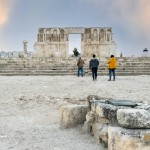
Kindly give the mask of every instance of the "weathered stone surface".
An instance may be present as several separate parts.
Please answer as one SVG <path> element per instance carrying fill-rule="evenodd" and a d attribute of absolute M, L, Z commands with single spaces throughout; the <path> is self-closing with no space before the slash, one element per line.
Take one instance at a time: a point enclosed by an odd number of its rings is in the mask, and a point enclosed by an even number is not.
<path fill-rule="evenodd" d="M 93 98 L 97 100 L 101 98 L 100 97 L 96 95 L 89 95 L 87 98 L 87 100 L 88 102 L 93 99 Z"/>
<path fill-rule="evenodd" d="M 85 121 L 83 127 L 82 128 L 82 132 L 85 133 L 90 134 L 92 130 L 92 123 L 87 123 L 89 122 Z"/>
<path fill-rule="evenodd" d="M 69 38 L 69 34 L 76 33 L 81 34 L 81 55 L 85 57 L 91 57 L 91 56 L 94 52 L 97 56 L 102 57 L 108 57 L 113 54 L 114 55 L 116 55 L 116 44 L 112 38 L 112 29 L 110 28 L 100 28 L 102 27 L 97 28 L 89 27 L 91 28 L 75 27 L 72 27 L 68 28 L 40 28 L 37 35 L 37 40 L 34 45 L 35 53 L 34 55 L 37 57 L 56 57 L 54 58 L 68 57 L 69 52 L 68 51 Z"/>
<path fill-rule="evenodd" d="M 136 103 L 129 100 L 107 100 L 106 103 L 116 106 L 120 106 L 133 107 L 137 106 L 137 104 Z"/>
<path fill-rule="evenodd" d="M 144 109 L 150 112 L 150 104 L 144 104 L 143 103 L 139 104 L 139 105 L 134 108 L 136 109 Z"/>
<path fill-rule="evenodd" d="M 149 150 L 150 148 L 150 129 L 141 130 L 137 129 L 127 129 L 119 127 L 109 127 L 108 130 L 108 138 L 109 136 L 108 143 L 108 150 Z"/>
<path fill-rule="evenodd" d="M 107 144 L 108 142 L 108 125 L 99 123 L 94 123 L 92 126 L 92 130 L 94 135 L 94 139 L 95 138 L 97 142 L 103 142 Z"/>
<path fill-rule="evenodd" d="M 91 110 L 91 105 L 93 101 L 93 100 L 100 99 L 100 97 L 96 95 L 89 95 L 87 98 L 87 104 Z"/>
<path fill-rule="evenodd" d="M 101 129 L 99 134 L 100 138 L 100 141 L 102 141 L 107 144 L 108 144 L 108 125 L 105 124 L 102 129 Z"/>
<path fill-rule="evenodd" d="M 100 138 L 99 135 L 100 137 L 100 132 L 102 129 L 104 125 L 100 123 L 94 123 L 92 126 L 92 130 L 94 137 L 98 143 L 99 141 L 100 143 Z"/>
<path fill-rule="evenodd" d="M 82 131 L 85 133 L 91 133 L 92 128 L 91 128 L 93 123 L 95 120 L 95 113 L 91 111 L 87 113 L 86 117 L 86 121 L 84 122 L 84 126 L 82 127 Z"/>
<path fill-rule="evenodd" d="M 78 124 L 80 124 L 84 123 L 84 122 L 86 119 L 86 115 L 88 110 L 88 106 L 84 105 L 70 105 L 68 106 L 62 106 L 60 110 L 60 126 L 63 127 L 67 128 L 68 127 L 72 127 Z"/>
<path fill-rule="evenodd" d="M 95 122 L 99 122 L 104 124 L 108 124 L 112 122 L 110 120 L 106 118 L 100 117 L 97 115 L 95 117 Z"/>
<path fill-rule="evenodd" d="M 141 109 L 118 109 L 117 114 L 117 118 L 118 122 L 122 127 L 129 128 L 150 128 L 150 113 L 148 111 Z"/>
<path fill-rule="evenodd" d="M 91 102 L 90 106 L 91 110 L 95 112 L 96 110 L 96 106 L 100 103 L 105 103 L 106 105 L 105 101 L 107 101 L 103 99 L 97 100 L 94 99 L 94 98 L 89 102 Z"/>
<path fill-rule="evenodd" d="M 95 119 L 95 115 L 94 112 L 91 111 L 87 113 L 86 117 L 86 121 L 89 123 L 93 123 Z"/>
<path fill-rule="evenodd" d="M 107 104 L 101 103 L 99 103 L 96 107 L 96 114 L 100 117 L 108 119 L 112 121 L 116 121 L 117 117 L 116 116 L 117 108 L 115 106 Z"/>

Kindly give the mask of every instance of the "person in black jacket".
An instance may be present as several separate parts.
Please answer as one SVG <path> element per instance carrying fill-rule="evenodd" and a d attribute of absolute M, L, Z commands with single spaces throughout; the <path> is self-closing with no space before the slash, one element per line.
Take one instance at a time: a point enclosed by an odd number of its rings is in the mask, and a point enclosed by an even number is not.
<path fill-rule="evenodd" d="M 93 57 L 90 61 L 89 65 L 89 69 L 91 69 L 92 73 L 93 81 L 96 80 L 97 80 L 97 72 L 99 64 L 99 60 L 94 57 L 96 57 L 94 53 L 93 56 Z"/>

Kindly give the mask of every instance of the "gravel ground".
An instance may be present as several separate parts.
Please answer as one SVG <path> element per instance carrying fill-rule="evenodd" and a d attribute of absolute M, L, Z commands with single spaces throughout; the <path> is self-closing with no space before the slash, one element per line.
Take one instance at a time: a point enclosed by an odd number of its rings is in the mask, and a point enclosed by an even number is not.
<path fill-rule="evenodd" d="M 75 103 L 85 103 L 85 100 L 88 95 L 95 94 L 103 97 L 119 99 L 124 99 L 133 100 L 133 101 L 150 103 L 150 76 L 122 77 L 117 77 L 116 81 L 107 82 L 107 77 L 98 77 L 98 81 L 93 82 L 90 76 L 85 77 L 65 76 L 44 77 L 46 76 L 28 76 L 24 77 L 20 76 L 9 77 L 1 76 L 0 79 L 0 146 L 0 150 L 104 150 L 103 146 L 95 142 L 93 136 L 87 134 L 83 134 L 80 126 L 75 128 L 65 129 L 59 129 L 59 123 L 58 110 L 60 106 Z"/>

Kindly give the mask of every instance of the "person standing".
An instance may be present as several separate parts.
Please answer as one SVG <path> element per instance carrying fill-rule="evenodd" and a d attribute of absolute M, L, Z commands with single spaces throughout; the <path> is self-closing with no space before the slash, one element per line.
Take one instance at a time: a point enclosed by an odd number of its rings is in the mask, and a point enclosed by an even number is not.
<path fill-rule="evenodd" d="M 109 74 L 109 80 L 107 81 L 111 81 L 111 77 L 113 73 L 113 81 L 115 81 L 115 75 L 116 63 L 116 59 L 113 54 L 112 56 L 111 54 L 110 58 L 107 63 L 108 64 Z"/>
<path fill-rule="evenodd" d="M 89 65 L 89 69 L 91 69 L 92 73 L 93 81 L 96 80 L 97 80 L 97 72 L 99 64 L 99 60 L 97 59 L 96 58 L 95 54 L 93 54 L 93 57 L 90 61 Z"/>
<path fill-rule="evenodd" d="M 77 74 L 79 78 L 80 75 L 80 71 L 81 73 L 82 78 L 83 76 L 83 69 L 84 61 L 80 56 L 77 63 L 78 69 L 78 73 Z"/>

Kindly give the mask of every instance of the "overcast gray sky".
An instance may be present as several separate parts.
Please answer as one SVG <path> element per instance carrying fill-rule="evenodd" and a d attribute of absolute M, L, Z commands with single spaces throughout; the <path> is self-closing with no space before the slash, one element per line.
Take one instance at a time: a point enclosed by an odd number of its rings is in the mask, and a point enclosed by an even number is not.
<path fill-rule="evenodd" d="M 13 51 L 21 51 L 23 48 L 22 40 L 28 40 L 28 50 L 33 51 L 33 45 L 36 40 L 36 35 L 39 27 L 44 27 L 106 27 L 112 27 L 114 38 L 117 44 L 117 50 L 118 54 L 122 51 L 124 56 L 129 56 L 133 55 L 138 56 L 142 54 L 142 49 L 146 48 L 150 49 L 150 0 L 0 0 L 0 50 Z M 75 36 L 70 44 L 73 43 L 79 43 L 79 36 Z"/>

